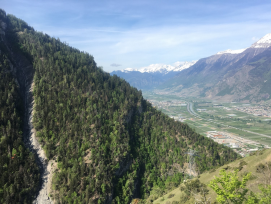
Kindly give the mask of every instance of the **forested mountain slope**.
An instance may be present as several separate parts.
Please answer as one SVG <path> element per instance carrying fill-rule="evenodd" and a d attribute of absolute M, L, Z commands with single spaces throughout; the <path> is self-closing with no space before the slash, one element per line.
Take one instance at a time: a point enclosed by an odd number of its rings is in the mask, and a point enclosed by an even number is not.
<path fill-rule="evenodd" d="M 164 189 L 170 186 L 177 186 L 183 178 L 183 173 L 174 171 L 176 166 L 182 167 L 186 161 L 185 153 L 190 147 L 201 153 L 201 159 L 196 161 L 201 171 L 213 168 L 234 160 L 238 157 L 232 150 L 198 134 L 186 125 L 175 121 L 154 108 L 142 97 L 142 93 L 131 86 L 124 80 L 104 72 L 97 66 L 92 56 L 69 46 L 57 39 L 36 31 L 21 20 L 9 14 L 5 20 L 7 27 L 2 37 L 6 45 L 10 46 L 14 53 L 22 53 L 33 65 L 34 111 L 33 122 L 36 134 L 46 153 L 48 159 L 57 161 L 58 168 L 54 174 L 52 190 L 51 194 L 56 203 L 129 203 L 133 197 L 147 198 L 154 185 Z"/>
<path fill-rule="evenodd" d="M 175 75 L 180 72 L 173 72 L 173 71 L 169 73 L 162 73 L 158 72 L 150 73 L 146 72 L 142 73 L 138 71 L 132 71 L 126 72 L 118 71 L 115 71 L 111 72 L 111 75 L 116 75 L 124 79 L 128 82 L 133 86 L 137 88 L 142 90 L 153 89 L 157 87 L 167 80 L 175 76 Z"/>
<path fill-rule="evenodd" d="M 34 155 L 26 148 L 23 142 L 23 126 L 22 121 L 24 116 L 23 111 L 23 101 L 22 97 L 19 93 L 19 86 L 17 81 L 14 76 L 14 71 L 12 63 L 9 59 L 8 53 L 1 36 L 0 43 L 0 203 L 31 203 L 34 198 L 39 187 L 40 175 L 38 167 L 36 163 Z M 5 13 L 0 9 L 0 17 L 1 19 L 5 18 Z"/>

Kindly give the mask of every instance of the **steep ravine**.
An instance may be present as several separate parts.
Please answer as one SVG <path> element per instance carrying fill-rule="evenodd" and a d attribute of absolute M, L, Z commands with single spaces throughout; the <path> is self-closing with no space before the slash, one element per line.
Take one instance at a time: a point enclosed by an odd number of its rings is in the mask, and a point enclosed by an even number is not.
<path fill-rule="evenodd" d="M 53 202 L 49 196 L 50 191 L 51 187 L 51 182 L 53 174 L 53 169 L 54 164 L 53 161 L 48 161 L 46 157 L 45 153 L 38 141 L 36 137 L 36 132 L 34 128 L 32 123 L 33 115 L 33 107 L 34 103 L 32 95 L 33 89 L 33 83 L 29 84 L 26 83 L 26 94 L 25 101 L 26 107 L 27 113 L 26 111 L 27 116 L 25 116 L 27 120 L 26 120 L 28 124 L 27 126 L 28 130 L 27 131 L 27 135 L 25 143 L 27 143 L 27 146 L 34 151 L 37 156 L 38 161 L 39 159 L 39 164 L 41 171 L 41 177 L 42 179 L 41 184 L 41 188 L 37 197 L 34 201 L 33 203 L 36 204 L 53 204 Z"/>
<path fill-rule="evenodd" d="M 33 204 L 54 204 L 53 200 L 50 198 L 49 194 L 51 190 L 51 183 L 54 169 L 56 165 L 54 161 L 48 161 L 46 157 L 45 153 L 38 141 L 36 137 L 36 132 L 34 128 L 32 123 L 33 115 L 33 108 L 34 104 L 33 95 L 33 79 L 34 71 L 33 67 L 25 57 L 19 53 L 14 53 L 10 47 L 5 38 L 4 40 L 7 48 L 12 58 L 13 63 L 13 73 L 16 77 L 20 87 L 20 91 L 22 96 L 24 100 L 24 119 L 23 136 L 26 147 L 30 149 L 30 151 L 34 153 L 36 157 L 36 161 L 40 169 L 41 177 L 40 185 L 40 189 L 35 200 L 34 199 Z"/>

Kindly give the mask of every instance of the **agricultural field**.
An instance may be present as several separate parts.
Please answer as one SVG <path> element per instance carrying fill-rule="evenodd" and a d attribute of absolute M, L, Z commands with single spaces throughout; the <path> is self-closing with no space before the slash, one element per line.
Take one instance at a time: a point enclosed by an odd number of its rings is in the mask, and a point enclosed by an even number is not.
<path fill-rule="evenodd" d="M 227 103 L 212 101 L 205 101 L 192 98 L 183 98 L 176 96 L 156 94 L 152 92 L 143 92 L 143 96 L 158 109 L 176 120 L 186 123 L 193 128 L 199 133 L 206 136 L 208 131 L 221 131 L 231 133 L 237 136 L 257 142 L 261 144 L 271 146 L 271 117 L 258 116 L 237 110 L 242 109 L 254 110 L 254 107 L 259 107 L 259 104 Z M 194 112 L 188 111 L 188 104 L 191 104 Z M 260 106 L 264 109 L 268 110 L 271 108 L 267 106 Z M 258 113 L 262 109 L 258 109 Z"/>

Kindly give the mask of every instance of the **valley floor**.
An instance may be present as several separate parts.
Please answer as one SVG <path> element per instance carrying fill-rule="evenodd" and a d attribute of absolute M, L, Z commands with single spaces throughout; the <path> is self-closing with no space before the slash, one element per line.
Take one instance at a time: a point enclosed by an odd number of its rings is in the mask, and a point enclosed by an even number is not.
<path fill-rule="evenodd" d="M 232 148 L 242 156 L 247 156 L 250 152 L 265 148 L 269 148 L 271 144 L 271 136 L 270 132 L 271 126 L 271 116 L 270 105 L 263 104 L 265 105 L 241 103 L 226 103 L 214 101 L 206 101 L 193 98 L 182 98 L 177 96 L 161 95 L 150 92 L 143 92 L 145 98 L 154 106 L 176 120 L 186 123 L 193 128 L 199 133 L 208 137 L 219 143 Z"/>

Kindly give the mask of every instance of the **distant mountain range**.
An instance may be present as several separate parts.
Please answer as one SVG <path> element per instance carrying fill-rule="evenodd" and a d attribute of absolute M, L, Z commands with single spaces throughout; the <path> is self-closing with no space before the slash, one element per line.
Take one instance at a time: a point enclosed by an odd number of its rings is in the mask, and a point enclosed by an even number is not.
<path fill-rule="evenodd" d="M 270 99 L 271 95 L 271 34 L 267 34 L 253 45 L 246 49 L 234 51 L 230 50 L 218 53 L 209 57 L 198 60 L 195 64 L 188 69 L 183 71 L 159 87 L 159 89 L 168 92 L 177 94 L 183 96 L 190 96 L 203 97 L 228 101 L 243 101 L 258 102 L 262 100 Z"/>
<path fill-rule="evenodd" d="M 157 87 L 162 84 L 169 79 L 175 76 L 175 75 L 188 68 L 195 64 L 198 61 L 193 61 L 191 62 L 178 62 L 174 63 L 174 66 L 170 65 L 160 64 L 152 64 L 146 67 L 141 68 L 139 69 L 127 68 L 123 70 L 119 70 L 111 72 L 111 75 L 117 74 L 116 75 L 123 78 L 127 81 L 133 86 L 139 89 L 152 89 Z"/>
<path fill-rule="evenodd" d="M 165 74 L 169 73 L 170 72 L 178 72 L 188 68 L 195 64 L 198 61 L 194 60 L 196 61 L 188 62 L 178 62 L 174 63 L 174 66 L 170 65 L 160 64 L 152 64 L 146 67 L 141 68 L 139 69 L 127 68 L 123 70 L 119 70 L 122 72 L 128 73 L 133 71 L 137 71 L 143 73 L 155 73 L 159 72 Z"/>
<path fill-rule="evenodd" d="M 219 52 L 209 57 L 203 58 L 190 64 L 184 69 L 179 70 L 177 68 L 171 70 L 178 70 L 177 72 L 170 71 L 170 68 L 163 67 L 155 69 L 153 65 L 137 70 L 130 71 L 126 69 L 118 72 L 111 72 L 124 78 L 134 86 L 141 89 L 145 88 L 148 84 L 148 88 L 167 94 L 175 94 L 181 96 L 190 96 L 229 101 L 242 101 L 259 102 L 259 101 L 271 99 L 271 33 L 266 35 L 246 49 L 230 50 Z M 169 71 L 160 71 L 158 70 L 167 70 Z"/>

